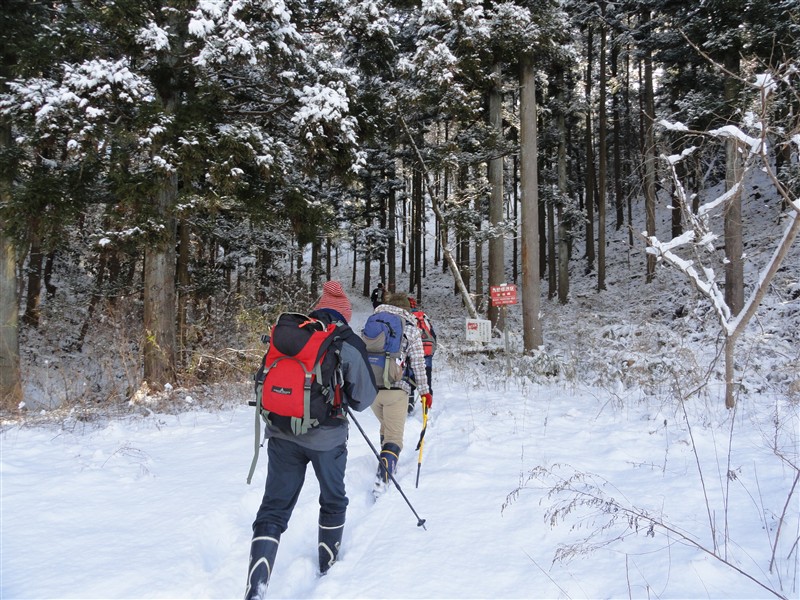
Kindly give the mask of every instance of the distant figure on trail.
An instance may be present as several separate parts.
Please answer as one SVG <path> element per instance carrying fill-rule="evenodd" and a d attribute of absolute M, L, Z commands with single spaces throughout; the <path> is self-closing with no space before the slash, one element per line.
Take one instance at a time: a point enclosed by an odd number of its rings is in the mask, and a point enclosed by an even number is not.
<path fill-rule="evenodd" d="M 379 305 L 383 303 L 385 294 L 384 289 L 383 283 L 378 283 L 377 287 L 372 291 L 370 298 L 374 309 Z"/>
<path fill-rule="evenodd" d="M 437 348 L 437 336 L 431 319 L 418 304 L 413 296 L 408 296 L 412 310 L 412 314 L 416 319 L 417 326 L 420 330 L 423 345 L 426 377 L 429 390 L 432 394 L 432 373 L 433 357 Z M 408 413 L 411 414 L 415 407 L 415 403 L 416 399 L 414 391 L 416 387 L 416 377 L 414 372 L 409 364 L 407 370 L 409 384 L 412 389 L 408 397 Z"/>
<path fill-rule="evenodd" d="M 264 494 L 254 522 L 245 600 L 263 600 L 272 573 L 281 535 L 286 529 L 304 482 L 308 463 L 312 463 L 319 485 L 318 552 L 320 573 L 324 575 L 337 559 L 342 537 L 348 503 L 344 481 L 347 456 L 348 422 L 344 408 L 348 406 L 357 411 L 363 411 L 374 403 L 377 391 L 363 340 L 347 325 L 352 313 L 351 304 L 338 280 L 324 283 L 321 298 L 300 328 L 320 327 L 327 331 L 334 325 L 333 341 L 325 353 L 326 357 L 337 351 L 336 368 L 331 380 L 325 382 L 327 393 L 322 402 L 328 404 L 327 415 L 306 431 L 286 430 L 267 420 L 265 434 L 268 439 L 268 467 Z M 277 326 L 273 331 L 271 344 L 285 345 L 293 342 L 284 335 L 278 343 Z M 278 370 L 284 361 L 274 363 L 273 369 Z"/>

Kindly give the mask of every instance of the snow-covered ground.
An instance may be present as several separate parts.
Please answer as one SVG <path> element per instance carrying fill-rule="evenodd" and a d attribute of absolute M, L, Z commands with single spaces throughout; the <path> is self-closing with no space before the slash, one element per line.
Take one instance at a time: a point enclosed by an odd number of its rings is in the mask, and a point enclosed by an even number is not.
<path fill-rule="evenodd" d="M 350 504 L 340 560 L 323 579 L 316 576 L 317 482 L 311 472 L 280 547 L 268 595 L 275 598 L 798 598 L 800 419 L 798 364 L 800 244 L 796 243 L 761 310 L 737 349 L 738 404 L 734 412 L 724 408 L 721 344 L 714 315 L 676 271 L 660 268 L 654 283 L 645 286 L 642 248 L 626 251 L 627 232 L 610 233 L 607 290 L 598 294 L 576 251 L 570 304 L 542 303 L 545 350 L 534 357 L 522 357 L 520 306 L 508 308 L 511 356 L 506 356 L 501 337 L 484 347 L 464 340 L 464 312 L 442 267 L 428 267 L 423 302 L 436 324 L 441 346 L 434 365 L 434 400 L 416 488 L 421 414 L 409 416 L 397 478 L 410 504 L 394 489 L 373 503 L 371 491 L 377 460 L 356 427 L 351 426 L 346 482 Z M 205 389 L 216 403 L 196 402 L 197 390 L 171 390 L 172 404 L 186 409 L 163 411 L 143 397 L 132 413 L 100 418 L 80 407 L 57 422 L 35 415 L 2 422 L 0 569 L 0 598 L 237 598 L 243 595 L 252 522 L 262 495 L 267 463 L 264 451 L 252 486 L 244 483 L 254 447 L 250 381 Z M 774 205 L 763 204 L 748 212 L 749 231 L 777 239 Z M 354 303 L 353 326 L 364 324 L 370 304 L 348 285 L 351 265 L 342 259 L 339 270 Z M 772 246 L 748 240 L 749 276 Z M 375 445 L 378 441 L 378 423 L 370 411 L 355 415 Z"/>
<path fill-rule="evenodd" d="M 422 457 L 419 487 L 415 487 L 421 414 L 409 417 L 398 479 L 415 512 L 426 521 L 424 530 L 400 493 L 393 489 L 374 503 L 370 491 L 377 461 L 357 428 L 351 427 L 346 485 L 351 502 L 340 560 L 325 578 L 316 577 L 317 483 L 311 472 L 279 551 L 269 596 L 279 598 L 771 598 L 767 587 L 787 597 L 797 597 L 798 490 L 786 506 L 798 462 L 798 402 L 767 393 L 747 397 L 733 413 L 724 409 L 719 389 L 679 405 L 668 395 L 618 383 L 610 388 L 575 383 L 562 376 L 536 381 L 517 372 L 507 377 L 502 351 L 494 361 L 482 354 L 458 357 L 466 343 L 443 332 L 443 352 L 435 365 L 434 402 Z M 70 419 L 58 428 L 7 424 L 2 434 L 2 598 L 237 598 L 243 591 L 252 520 L 260 502 L 267 462 L 263 453 L 253 485 L 244 483 L 253 445 L 253 412 L 247 405 L 249 384 L 230 392 L 229 409 L 119 418 L 102 424 Z M 370 410 L 356 416 L 376 445 L 378 425 Z M 368 301 L 355 296 L 354 324 L 362 323 L 368 313 Z M 572 561 L 553 561 L 558 554 L 572 555 Z"/>

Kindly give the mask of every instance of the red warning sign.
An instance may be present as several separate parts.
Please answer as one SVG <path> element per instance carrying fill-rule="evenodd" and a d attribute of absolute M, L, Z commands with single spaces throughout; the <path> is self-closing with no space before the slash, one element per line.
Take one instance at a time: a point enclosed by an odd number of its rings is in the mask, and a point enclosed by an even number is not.
<path fill-rule="evenodd" d="M 517 304 L 517 286 L 513 284 L 504 284 L 497 286 L 490 286 L 490 298 L 493 306 L 510 305 Z"/>

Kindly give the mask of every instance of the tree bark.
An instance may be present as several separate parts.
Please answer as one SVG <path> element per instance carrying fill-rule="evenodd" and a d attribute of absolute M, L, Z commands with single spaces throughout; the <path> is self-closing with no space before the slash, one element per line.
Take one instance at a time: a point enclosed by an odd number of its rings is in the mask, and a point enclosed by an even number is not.
<path fill-rule="evenodd" d="M 409 288 L 409 292 L 413 293 L 415 288 L 418 300 L 421 296 L 422 270 L 422 254 L 423 250 L 422 235 L 422 224 L 424 208 L 423 179 L 421 164 L 414 172 L 413 216 L 412 227 L 414 253 L 413 254 L 413 265 Z"/>
<path fill-rule="evenodd" d="M 178 242 L 177 279 L 178 283 L 177 290 L 178 301 L 177 305 L 178 317 L 178 334 L 179 364 L 183 369 L 189 364 L 188 357 L 188 327 L 190 277 L 189 269 L 190 255 L 190 226 L 188 220 L 180 218 L 178 229 Z"/>
<path fill-rule="evenodd" d="M 738 191 L 727 201 L 724 214 L 725 262 L 725 300 L 733 316 L 739 314 L 744 304 L 744 260 L 741 186 Z M 726 141 L 726 190 L 730 189 L 740 181 L 744 167 L 743 163 L 741 142 L 732 136 Z M 725 78 L 725 100 L 730 110 L 731 114 L 735 114 L 739 85 L 733 76 Z M 740 68 L 738 50 L 732 50 L 726 55 L 725 66 L 730 73 L 738 73 Z"/>
<path fill-rule="evenodd" d="M 621 108 L 620 103 L 620 91 L 621 86 L 618 78 L 619 74 L 619 42 L 613 41 L 611 51 L 611 72 L 613 80 L 617 82 L 612 93 L 613 135 L 613 156 L 614 182 L 615 230 L 620 230 L 624 223 L 624 174 L 622 170 L 621 150 L 622 146 Z"/>
<path fill-rule="evenodd" d="M 644 97 L 643 126 L 645 130 L 644 145 L 644 180 L 646 223 L 647 236 L 656 236 L 656 221 L 655 216 L 656 194 L 655 188 L 656 174 L 656 153 L 654 131 L 654 122 L 655 118 L 654 105 L 653 72 L 651 53 L 647 51 L 644 56 Z M 652 282 L 655 275 L 656 257 L 648 252 L 646 259 L 646 283 Z M 642 15 L 643 24 L 650 21 L 650 10 L 643 10 Z"/>
<path fill-rule="evenodd" d="M 39 327 L 40 301 L 42 280 L 43 262 L 44 256 L 42 251 L 41 240 L 39 230 L 40 226 L 39 219 L 34 217 L 30 221 L 29 225 L 30 245 L 28 256 L 28 266 L 27 271 L 28 275 L 25 311 L 23 315 L 23 321 L 26 325 L 35 329 Z"/>
<path fill-rule="evenodd" d="M 521 63 L 520 128 L 520 142 L 522 241 L 521 261 L 522 265 L 522 282 L 523 342 L 525 352 L 529 353 L 543 345 L 543 337 L 539 318 L 540 308 L 540 279 L 538 269 L 539 262 L 538 203 L 538 174 L 537 117 L 535 73 L 530 57 L 524 57 Z"/>
<path fill-rule="evenodd" d="M 593 32 L 590 24 L 587 36 L 587 66 L 586 71 L 585 94 L 587 108 L 585 120 L 585 155 L 586 166 L 585 189 L 586 226 L 586 273 L 590 273 L 594 269 L 596 257 L 594 243 L 594 193 L 596 176 L 594 162 L 593 137 L 591 109 L 592 104 L 591 98 L 593 43 Z"/>
<path fill-rule="evenodd" d="M 176 272 L 176 222 L 171 213 L 177 198 L 178 178 L 176 173 L 163 176 L 162 184 L 156 195 L 156 205 L 165 225 L 163 236 L 156 243 L 148 245 L 145 251 L 144 286 L 144 326 L 145 330 L 144 353 L 144 380 L 155 390 L 161 389 L 165 383 L 176 383 L 176 294 L 175 290 Z"/>
<path fill-rule="evenodd" d="M 606 209 L 607 203 L 606 199 L 607 191 L 606 179 L 607 167 L 607 123 L 606 100 L 607 93 L 606 78 L 606 41 L 607 35 L 605 22 L 600 25 L 600 52 L 598 69 L 600 82 L 599 101 L 599 146 L 598 150 L 599 156 L 598 193 L 598 219 L 597 290 L 601 291 L 606 289 L 605 279 L 606 275 Z M 601 10 L 604 15 L 604 4 L 601 2 Z"/>
<path fill-rule="evenodd" d="M 561 304 L 567 304 L 569 293 L 569 245 L 567 229 L 564 220 L 564 208 L 563 203 L 567 196 L 568 188 L 567 165 L 567 137 L 566 118 L 563 110 L 559 110 L 557 117 L 558 142 L 557 149 L 557 165 L 558 187 L 560 194 L 557 204 L 558 270 L 557 284 L 558 288 L 558 299 Z M 557 88 L 558 105 L 562 107 L 566 106 L 565 100 L 566 94 L 566 83 L 563 70 L 558 75 L 556 83 Z"/>
<path fill-rule="evenodd" d="M 489 208 L 489 223 L 494 232 L 489 241 L 488 274 L 488 283 L 490 287 L 499 285 L 505 282 L 505 262 L 504 251 L 505 239 L 498 231 L 503 221 L 504 196 L 503 165 L 504 161 L 502 155 L 497 155 L 488 161 L 488 176 L 491 192 Z M 503 140 L 502 115 L 503 97 L 501 88 L 502 70 L 500 64 L 495 64 L 493 68 L 493 85 L 489 95 L 489 118 L 490 126 L 498 141 Z M 505 330 L 504 311 L 500 311 L 498 307 L 490 304 L 488 311 L 488 317 L 493 327 L 501 331 Z"/>
<path fill-rule="evenodd" d="M 392 182 L 389 192 L 388 201 L 388 232 L 387 265 L 388 269 L 386 281 L 393 285 L 396 280 L 396 242 L 397 236 L 396 213 L 396 188 L 394 182 L 396 178 L 394 167 L 392 167 L 389 176 Z"/>

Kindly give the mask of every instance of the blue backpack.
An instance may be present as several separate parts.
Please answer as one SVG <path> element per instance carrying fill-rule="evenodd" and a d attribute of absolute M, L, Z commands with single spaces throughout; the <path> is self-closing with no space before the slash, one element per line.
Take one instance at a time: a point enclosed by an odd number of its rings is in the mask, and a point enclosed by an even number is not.
<path fill-rule="evenodd" d="M 386 312 L 379 312 L 369 316 L 362 330 L 361 337 L 365 344 L 369 363 L 372 369 L 378 386 L 384 389 L 391 389 L 395 383 L 401 381 L 405 367 L 404 362 L 405 358 L 401 351 L 404 327 L 404 319 L 398 315 Z"/>

